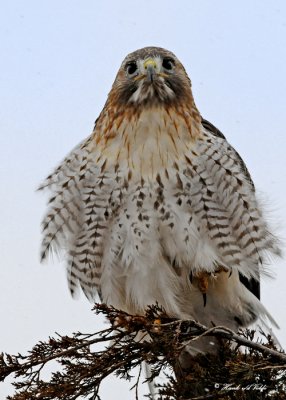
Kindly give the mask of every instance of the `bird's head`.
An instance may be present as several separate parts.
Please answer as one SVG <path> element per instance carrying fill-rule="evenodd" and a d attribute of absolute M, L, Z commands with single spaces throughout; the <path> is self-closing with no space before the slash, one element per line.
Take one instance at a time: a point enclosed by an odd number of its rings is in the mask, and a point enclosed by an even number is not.
<path fill-rule="evenodd" d="M 194 102 L 191 87 L 191 83 L 182 64 L 172 52 L 156 47 L 145 47 L 127 55 L 120 67 L 104 107 L 95 125 L 94 134 L 97 147 L 110 163 L 127 163 L 134 172 L 148 176 L 161 168 L 165 168 L 192 145 L 194 139 L 201 134 L 201 116 Z"/>
<path fill-rule="evenodd" d="M 183 98 L 185 103 L 188 99 L 192 100 L 191 84 L 183 66 L 174 54 L 162 48 L 154 47 L 145 47 L 127 55 L 122 64 L 117 75 L 110 95 L 117 103 L 124 107 L 152 106 L 161 105 L 167 106 L 181 103 Z"/>

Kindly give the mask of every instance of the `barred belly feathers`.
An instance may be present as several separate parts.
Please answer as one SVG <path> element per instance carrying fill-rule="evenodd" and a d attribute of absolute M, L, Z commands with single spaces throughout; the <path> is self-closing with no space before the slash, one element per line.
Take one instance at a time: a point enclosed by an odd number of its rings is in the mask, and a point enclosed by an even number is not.
<path fill-rule="evenodd" d="M 43 221 L 42 260 L 51 252 L 62 252 L 66 255 L 68 283 L 72 294 L 80 287 L 91 301 L 98 295 L 103 302 L 131 313 L 143 313 L 147 306 L 158 302 L 170 316 L 181 318 L 193 318 L 206 325 L 219 324 L 233 329 L 250 324 L 258 318 L 267 318 L 274 322 L 259 300 L 259 281 L 269 254 L 280 254 L 276 239 L 270 232 L 257 200 L 253 183 L 241 158 L 217 129 L 201 117 L 194 103 L 189 79 L 182 65 L 172 53 L 160 48 L 148 47 L 127 55 L 120 69 L 106 103 L 96 123 L 92 135 L 75 148 L 41 186 L 51 192 L 47 213 Z"/>

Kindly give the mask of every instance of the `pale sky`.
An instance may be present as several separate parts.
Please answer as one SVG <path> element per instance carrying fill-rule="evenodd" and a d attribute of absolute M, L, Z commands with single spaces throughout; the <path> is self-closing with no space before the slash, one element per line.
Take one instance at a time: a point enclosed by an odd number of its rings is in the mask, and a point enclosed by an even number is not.
<path fill-rule="evenodd" d="M 192 81 L 195 100 L 201 113 L 221 130 L 245 160 L 258 190 L 265 200 L 270 220 L 278 229 L 278 234 L 286 243 L 286 181 L 285 152 L 286 82 L 285 75 L 286 53 L 286 2 L 282 0 L 242 0 L 238 2 L 223 0 L 138 1 L 68 0 L 9 0 L 0 4 L 0 176 L 2 187 L 0 199 L 1 220 L 0 241 L 1 260 L 0 275 L 0 351 L 11 353 L 24 352 L 40 340 L 45 340 L 56 331 L 65 334 L 77 331 L 95 331 L 102 328 L 104 322 L 90 312 L 91 306 L 83 296 L 73 301 L 68 292 L 63 264 L 56 260 L 45 265 L 39 264 L 40 223 L 45 210 L 46 197 L 34 191 L 40 182 L 75 145 L 90 134 L 94 122 L 102 108 L 119 66 L 127 53 L 148 45 L 164 47 L 174 52 L 183 63 Z M 285 261 L 275 261 L 268 267 L 277 279 L 264 279 L 262 283 L 262 301 L 282 328 L 275 333 L 286 348 Z M 103 400 L 111 400 L 120 389 L 120 398 L 130 399 L 135 397 L 128 392 L 130 385 L 113 378 L 105 384 L 101 393 Z M 5 398 L 11 389 L 8 383 L 0 384 L 0 399 Z"/>

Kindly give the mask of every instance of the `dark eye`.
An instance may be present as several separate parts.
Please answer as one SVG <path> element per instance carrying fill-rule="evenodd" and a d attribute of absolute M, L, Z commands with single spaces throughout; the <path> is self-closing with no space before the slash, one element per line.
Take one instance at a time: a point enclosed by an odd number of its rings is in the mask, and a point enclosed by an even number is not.
<path fill-rule="evenodd" d="M 137 65 L 135 61 L 131 61 L 133 62 L 129 62 L 126 66 L 126 70 L 129 75 L 133 75 L 137 70 Z"/>
<path fill-rule="evenodd" d="M 164 58 L 162 64 L 163 68 L 167 70 L 172 70 L 175 64 L 174 60 L 170 58 Z"/>

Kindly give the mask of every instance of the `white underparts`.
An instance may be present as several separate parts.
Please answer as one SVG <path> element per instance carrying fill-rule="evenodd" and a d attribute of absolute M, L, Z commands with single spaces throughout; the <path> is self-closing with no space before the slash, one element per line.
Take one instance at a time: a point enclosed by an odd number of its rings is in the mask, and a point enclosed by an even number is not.
<path fill-rule="evenodd" d="M 182 318 L 193 317 L 207 324 L 216 323 L 234 327 L 238 317 L 245 325 L 256 315 L 267 314 L 262 305 L 239 281 L 239 272 L 248 278 L 257 277 L 262 273 L 266 253 L 278 253 L 275 241 L 269 232 L 252 187 L 241 168 L 241 161 L 225 139 L 217 137 L 202 129 L 199 136 L 192 137 L 184 119 L 175 124 L 172 116 L 164 111 L 152 114 L 142 113 L 140 118 L 128 124 L 123 122 L 116 136 L 106 144 L 100 143 L 95 146 L 92 137 L 73 151 L 44 184 L 52 190 L 50 206 L 43 223 L 43 259 L 52 250 L 63 250 L 67 254 L 69 283 L 72 293 L 80 285 L 88 297 L 92 298 L 98 290 L 103 301 L 116 307 L 135 313 L 142 313 L 148 305 L 159 302 L 170 315 Z M 206 305 L 195 277 L 203 272 L 208 275 L 209 282 Z"/>

